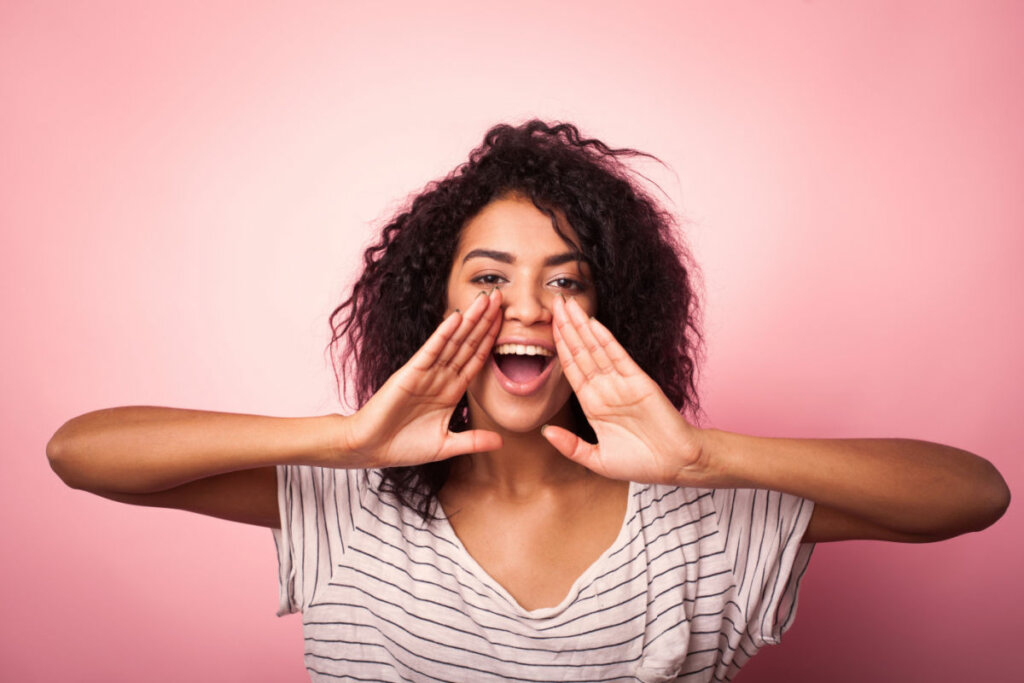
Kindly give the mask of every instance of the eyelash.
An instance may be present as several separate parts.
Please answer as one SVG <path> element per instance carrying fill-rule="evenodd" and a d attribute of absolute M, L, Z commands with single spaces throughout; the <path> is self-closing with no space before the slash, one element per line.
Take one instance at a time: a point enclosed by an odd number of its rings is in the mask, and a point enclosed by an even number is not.
<path fill-rule="evenodd" d="M 471 279 L 471 282 L 485 287 L 496 287 L 508 282 L 505 278 L 496 274 L 482 274 Z M 551 284 L 560 282 L 565 284 L 560 286 L 556 285 L 559 289 L 566 289 L 576 292 L 580 292 L 586 289 L 584 283 L 569 277 L 557 277 L 548 282 Z"/>
<path fill-rule="evenodd" d="M 478 284 L 483 286 L 492 287 L 498 286 L 503 282 L 498 282 L 501 281 L 508 282 L 502 277 L 495 274 L 485 274 L 474 277 L 471 281 L 474 284 Z"/>
<path fill-rule="evenodd" d="M 576 292 L 582 291 L 586 288 L 583 283 L 574 279 L 566 277 L 558 277 L 551 281 L 552 283 L 557 282 L 569 283 L 563 287 Z"/>

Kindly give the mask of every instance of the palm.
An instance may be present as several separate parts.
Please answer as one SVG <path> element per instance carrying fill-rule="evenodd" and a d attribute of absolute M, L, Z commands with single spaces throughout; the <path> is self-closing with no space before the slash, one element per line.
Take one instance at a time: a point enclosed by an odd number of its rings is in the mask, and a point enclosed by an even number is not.
<path fill-rule="evenodd" d="M 680 470 L 693 463 L 699 455 L 699 445 L 696 432 L 680 415 L 654 381 L 640 369 L 605 328 L 595 321 L 588 319 L 574 302 L 556 305 L 556 343 L 563 368 L 597 437 L 597 445 L 589 444 L 564 430 L 549 428 L 544 431 L 561 452 L 597 472 L 613 479 L 658 483 L 678 482 Z"/>
<path fill-rule="evenodd" d="M 456 405 L 487 358 L 499 325 L 500 293 L 490 297 L 480 296 L 464 314 L 454 314 L 445 320 L 417 353 L 385 383 L 355 415 L 351 451 L 362 456 L 365 467 L 391 467 L 425 463 L 464 453 L 493 449 L 500 445 L 500 437 L 494 433 L 476 430 L 457 434 L 449 432 L 448 425 Z"/>

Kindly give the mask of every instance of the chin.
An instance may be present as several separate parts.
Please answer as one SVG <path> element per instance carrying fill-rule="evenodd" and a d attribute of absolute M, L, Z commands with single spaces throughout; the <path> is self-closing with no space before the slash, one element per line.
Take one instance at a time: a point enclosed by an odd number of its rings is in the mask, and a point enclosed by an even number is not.
<path fill-rule="evenodd" d="M 518 419 L 515 416 L 510 419 L 506 418 L 499 420 L 492 420 L 494 429 L 511 434 L 526 434 L 538 431 L 547 422 L 543 420 L 538 420 L 528 416 L 524 416 Z"/>
<path fill-rule="evenodd" d="M 470 421 L 473 427 L 522 434 L 533 432 L 548 424 L 557 424 L 562 425 L 571 409 L 568 401 L 571 391 L 567 390 L 551 396 L 523 398 L 505 394 L 497 387 L 486 387 L 480 392 L 469 391 Z"/>

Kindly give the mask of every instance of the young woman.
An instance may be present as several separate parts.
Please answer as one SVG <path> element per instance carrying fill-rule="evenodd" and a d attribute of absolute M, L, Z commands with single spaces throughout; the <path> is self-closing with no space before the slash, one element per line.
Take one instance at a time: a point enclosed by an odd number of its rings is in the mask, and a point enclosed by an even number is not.
<path fill-rule="evenodd" d="M 533 122 L 493 128 L 466 164 L 427 188 L 384 228 L 380 242 L 366 251 L 364 274 L 332 317 L 339 378 L 353 389 L 359 408 L 353 414 L 289 419 L 145 407 L 108 409 L 74 418 L 58 430 L 47 448 L 52 467 L 69 485 L 125 502 L 179 508 L 273 528 L 280 562 L 281 612 L 303 611 L 308 671 L 317 680 L 709 681 L 730 679 L 761 645 L 776 642 L 793 619 L 799 582 L 815 542 L 857 538 L 926 542 L 984 528 L 999 518 L 1010 500 L 1004 480 L 987 461 L 955 448 L 907 440 L 799 440 L 758 438 L 697 427 L 683 416 L 697 413 L 693 361 L 699 340 L 686 253 L 674 236 L 672 219 L 632 179 L 621 159 L 638 153 L 582 138 L 572 125 Z"/>

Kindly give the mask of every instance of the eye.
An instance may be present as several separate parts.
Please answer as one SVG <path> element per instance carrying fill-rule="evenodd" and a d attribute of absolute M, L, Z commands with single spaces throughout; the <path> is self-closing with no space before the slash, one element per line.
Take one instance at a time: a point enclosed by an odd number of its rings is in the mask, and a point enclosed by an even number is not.
<path fill-rule="evenodd" d="M 508 281 L 505 278 L 499 275 L 491 273 L 474 276 L 470 281 L 471 283 L 486 287 L 493 287 L 500 286 Z"/>
<path fill-rule="evenodd" d="M 579 292 L 585 290 L 585 284 L 578 280 L 567 277 L 559 277 L 550 281 L 549 285 L 553 286 L 558 289 L 575 292 Z"/>

